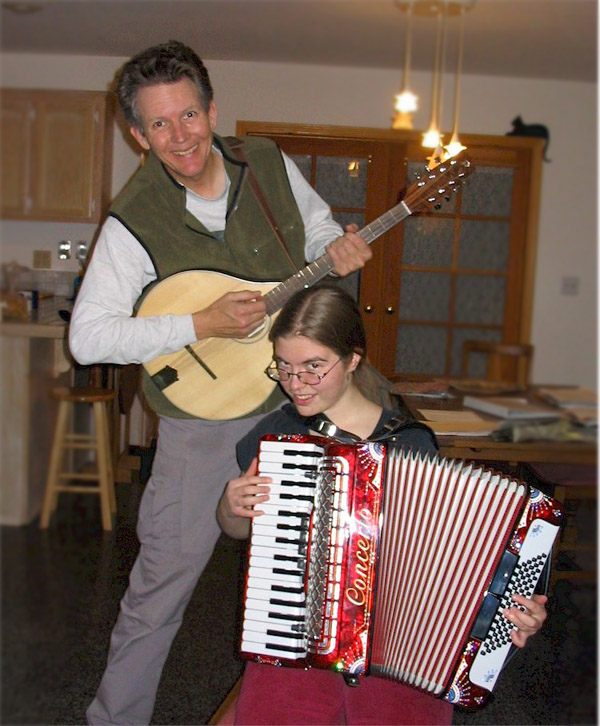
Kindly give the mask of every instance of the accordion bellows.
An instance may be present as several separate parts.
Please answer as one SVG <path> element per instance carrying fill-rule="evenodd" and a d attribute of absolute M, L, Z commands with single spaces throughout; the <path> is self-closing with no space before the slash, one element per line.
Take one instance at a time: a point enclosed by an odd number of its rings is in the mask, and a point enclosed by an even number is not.
<path fill-rule="evenodd" d="M 294 435 L 264 436 L 259 447 L 259 473 L 273 478 L 269 502 L 260 507 L 266 514 L 253 519 L 244 605 L 241 646 L 242 656 L 275 665 L 325 668 L 356 676 L 371 675 L 396 680 L 469 709 L 485 705 L 511 648 L 510 624 L 501 614 L 515 592 L 531 597 L 545 566 L 564 514 L 561 505 L 529 486 L 483 466 L 390 448 L 378 443 L 342 444 L 318 437 Z"/>

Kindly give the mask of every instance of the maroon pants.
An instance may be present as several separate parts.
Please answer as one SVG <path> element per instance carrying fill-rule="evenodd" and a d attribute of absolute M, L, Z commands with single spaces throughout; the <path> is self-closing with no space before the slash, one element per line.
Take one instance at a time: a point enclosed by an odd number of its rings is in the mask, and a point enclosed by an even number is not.
<path fill-rule="evenodd" d="M 446 702 L 420 692 L 415 689 L 380 678 L 370 677 L 362 678 L 359 687 L 349 687 L 338 673 L 317 669 L 305 670 L 293 668 L 280 668 L 263 664 L 247 663 L 236 708 L 235 724 L 285 725 L 376 724 L 381 726 L 385 724 L 404 725 L 422 724 L 427 726 L 448 725 L 452 723 L 453 707 Z"/>

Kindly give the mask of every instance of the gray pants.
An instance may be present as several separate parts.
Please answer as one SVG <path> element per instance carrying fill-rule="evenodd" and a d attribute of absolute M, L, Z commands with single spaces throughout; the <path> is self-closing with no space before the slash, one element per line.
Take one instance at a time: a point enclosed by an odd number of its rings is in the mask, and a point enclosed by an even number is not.
<path fill-rule="evenodd" d="M 130 575 L 129 586 L 121 602 L 121 609 L 111 637 L 107 666 L 95 698 L 86 712 L 87 724 L 149 724 L 163 667 L 173 640 L 181 624 L 184 612 L 200 575 L 208 562 L 220 533 L 216 518 L 216 509 L 225 484 L 240 473 L 235 456 L 235 444 L 259 421 L 259 417 L 221 422 L 160 418 L 157 449 L 151 476 L 146 486 L 140 507 L 137 531 L 141 549 Z"/>

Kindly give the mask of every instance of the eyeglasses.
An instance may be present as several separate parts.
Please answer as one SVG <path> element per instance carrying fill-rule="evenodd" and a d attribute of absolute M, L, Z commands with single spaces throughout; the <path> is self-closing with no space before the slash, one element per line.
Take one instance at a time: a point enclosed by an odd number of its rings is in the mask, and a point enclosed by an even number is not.
<path fill-rule="evenodd" d="M 315 372 L 307 371 L 301 371 L 293 373 L 285 369 L 279 369 L 277 362 L 272 362 L 264 371 L 267 376 L 271 379 L 280 382 L 287 382 L 292 376 L 296 376 L 299 382 L 308 385 L 317 386 L 330 371 L 339 363 L 342 358 L 338 358 L 331 368 L 324 373 L 320 374 Z"/>

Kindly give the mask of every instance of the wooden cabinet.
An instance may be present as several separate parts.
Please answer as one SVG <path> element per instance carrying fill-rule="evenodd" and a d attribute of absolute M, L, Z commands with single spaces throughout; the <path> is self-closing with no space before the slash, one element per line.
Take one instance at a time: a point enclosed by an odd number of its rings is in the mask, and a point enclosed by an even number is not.
<path fill-rule="evenodd" d="M 373 243 L 374 258 L 353 280 L 345 281 L 361 304 L 368 336 L 369 356 L 373 364 L 390 379 L 460 376 L 463 340 L 470 338 L 511 343 L 529 343 L 530 337 L 543 142 L 539 139 L 474 135 L 460 135 L 475 169 L 461 191 L 436 209 L 434 204 L 416 211 Z M 362 228 L 394 206 L 409 185 L 426 172 L 426 151 L 420 145 L 421 135 L 417 132 L 252 122 L 238 122 L 237 135 L 252 134 L 270 136 L 293 158 L 307 179 L 331 206 L 335 218 L 343 225 L 354 221 Z"/>
<path fill-rule="evenodd" d="M 109 201 L 111 180 L 113 121 L 112 105 L 108 94 L 101 92 L 1 89 L 2 218 L 17 220 L 39 220 L 95 223 L 99 222 Z"/>

